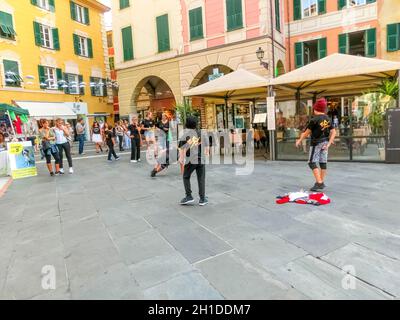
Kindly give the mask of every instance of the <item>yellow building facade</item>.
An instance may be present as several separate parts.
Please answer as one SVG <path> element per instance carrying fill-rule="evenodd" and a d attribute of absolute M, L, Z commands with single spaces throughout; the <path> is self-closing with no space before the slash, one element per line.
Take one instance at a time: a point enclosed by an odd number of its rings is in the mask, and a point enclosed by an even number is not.
<path fill-rule="evenodd" d="M 0 0 L 0 103 L 18 104 L 18 101 L 23 101 L 23 107 L 29 102 L 39 103 L 46 102 L 48 106 L 53 107 L 48 102 L 54 103 L 54 109 L 61 103 L 79 108 L 83 105 L 84 111 L 78 111 L 87 115 L 89 119 L 98 116 L 109 116 L 111 121 L 113 112 L 112 97 L 112 91 L 105 85 L 110 76 L 106 33 L 103 14 L 110 9 L 95 0 L 76 0 L 72 1 L 62 0 Z"/>
<path fill-rule="evenodd" d="M 379 18 L 379 22 L 381 30 L 382 58 L 383 59 L 398 61 L 400 61 L 400 0 L 385 0 L 378 2 Z"/>

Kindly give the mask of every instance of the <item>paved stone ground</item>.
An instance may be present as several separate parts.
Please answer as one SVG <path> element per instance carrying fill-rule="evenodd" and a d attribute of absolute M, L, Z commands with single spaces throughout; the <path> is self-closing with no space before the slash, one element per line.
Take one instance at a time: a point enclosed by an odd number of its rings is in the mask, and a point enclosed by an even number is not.
<path fill-rule="evenodd" d="M 150 166 L 144 163 L 130 164 L 126 155 L 119 162 L 107 163 L 104 157 L 75 161 L 75 174 L 52 178 L 47 175 L 43 164 L 39 164 L 39 176 L 14 182 L 0 201 L 0 299 L 309 299 L 391 299 L 400 297 L 400 167 L 395 165 L 342 163 L 331 163 L 327 192 L 334 202 L 325 208 L 290 204 L 280 206 L 275 204 L 275 195 L 311 186 L 312 180 L 304 162 L 273 162 L 257 161 L 254 173 L 249 176 L 236 176 L 234 166 L 210 166 L 207 172 L 207 192 L 211 203 L 206 207 L 181 207 L 176 203 L 183 197 L 183 188 L 178 168 L 170 168 L 168 173 L 155 179 L 149 177 Z M 54 265 L 56 272 L 56 290 L 43 290 L 41 286 L 41 270 L 44 265 Z"/>

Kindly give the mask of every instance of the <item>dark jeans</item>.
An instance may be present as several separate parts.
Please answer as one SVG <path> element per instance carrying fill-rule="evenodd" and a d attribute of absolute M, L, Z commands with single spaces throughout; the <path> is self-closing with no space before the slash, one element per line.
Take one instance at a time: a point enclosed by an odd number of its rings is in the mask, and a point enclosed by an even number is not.
<path fill-rule="evenodd" d="M 118 157 L 116 153 L 115 154 L 114 145 L 112 144 L 107 144 L 109 150 L 108 151 L 108 160 L 112 160 L 112 157 L 113 155 L 116 160 Z"/>
<path fill-rule="evenodd" d="M 119 146 L 119 150 L 122 151 L 123 151 L 123 142 L 124 136 L 122 135 L 123 136 L 118 136 Z"/>
<path fill-rule="evenodd" d="M 65 151 L 65 154 L 68 161 L 68 164 L 70 168 L 72 167 L 72 163 L 71 150 L 69 142 L 67 142 L 63 144 L 57 144 L 58 150 L 59 150 L 60 162 L 60 167 L 62 170 L 63 166 L 63 151 Z"/>
<path fill-rule="evenodd" d="M 55 161 L 55 164 L 59 164 L 60 163 L 60 159 L 58 150 L 56 146 L 54 144 L 53 147 L 48 149 L 44 151 L 45 159 L 46 157 L 46 162 L 47 164 L 51 164 L 51 157 L 52 155 Z"/>
<path fill-rule="evenodd" d="M 79 154 L 82 154 L 83 152 L 84 145 L 85 135 L 83 134 L 79 134 L 77 135 L 77 139 L 79 142 Z"/>
<path fill-rule="evenodd" d="M 131 141 L 131 160 L 139 160 L 140 158 L 140 138 L 132 138 Z"/>
<path fill-rule="evenodd" d="M 186 196 L 192 196 L 191 186 L 190 181 L 191 176 L 194 171 L 196 171 L 197 178 L 198 184 L 200 200 L 205 198 L 205 164 L 193 164 L 189 163 L 184 166 L 183 181 L 185 189 Z"/>

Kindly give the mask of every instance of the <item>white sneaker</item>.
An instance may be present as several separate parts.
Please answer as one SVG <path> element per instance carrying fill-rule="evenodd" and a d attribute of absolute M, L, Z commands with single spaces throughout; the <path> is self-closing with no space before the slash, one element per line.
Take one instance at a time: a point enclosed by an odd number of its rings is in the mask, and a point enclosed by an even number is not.
<path fill-rule="evenodd" d="M 138 162 L 141 162 L 141 159 L 138 159 Z"/>
<path fill-rule="evenodd" d="M 72 167 L 69 168 L 69 172 L 71 175 L 74 171 Z"/>
<path fill-rule="evenodd" d="M 137 160 L 132 160 L 129 162 L 133 163 L 137 163 Z"/>
<path fill-rule="evenodd" d="M 63 174 L 64 173 L 64 169 L 62 168 L 60 168 L 59 172 Z"/>

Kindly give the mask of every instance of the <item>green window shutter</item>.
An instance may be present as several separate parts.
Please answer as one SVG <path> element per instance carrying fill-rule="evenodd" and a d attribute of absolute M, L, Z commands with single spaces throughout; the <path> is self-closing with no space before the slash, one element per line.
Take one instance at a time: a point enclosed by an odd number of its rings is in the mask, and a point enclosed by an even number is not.
<path fill-rule="evenodd" d="M 54 28 L 52 29 L 53 41 L 53 48 L 56 50 L 60 50 L 60 46 L 59 35 L 58 28 Z"/>
<path fill-rule="evenodd" d="M 74 2 L 70 1 L 70 7 L 71 15 L 71 19 L 76 21 L 76 6 Z"/>
<path fill-rule="evenodd" d="M 132 60 L 134 58 L 133 49 L 132 30 L 133 29 L 129 26 L 130 27 L 126 27 L 121 30 L 122 34 L 123 55 L 124 61 Z"/>
<path fill-rule="evenodd" d="M 130 6 L 129 0 L 121 0 L 119 1 L 120 5 L 120 9 L 122 9 L 126 8 Z"/>
<path fill-rule="evenodd" d="M 390 52 L 400 50 L 400 24 L 398 23 L 396 24 L 391 24 L 387 25 L 387 51 Z"/>
<path fill-rule="evenodd" d="M 158 44 L 158 51 L 160 52 L 169 51 L 170 49 L 169 29 L 168 20 L 168 14 L 164 14 L 166 15 L 158 16 L 156 19 L 157 30 Z"/>
<path fill-rule="evenodd" d="M 41 84 L 46 84 L 46 78 L 44 68 L 43 66 L 39 65 L 38 67 L 39 83 L 41 88 L 45 88 L 45 86 Z"/>
<path fill-rule="evenodd" d="M 13 26 L 13 20 L 12 15 L 5 12 L 1 12 L 0 10 L 0 28 L 4 35 L 9 38 L 14 38 L 12 37 L 16 36 L 16 33 Z"/>
<path fill-rule="evenodd" d="M 318 0 L 318 14 L 322 14 L 326 13 L 326 0 Z"/>
<path fill-rule="evenodd" d="M 376 55 L 376 30 L 377 29 L 374 28 L 366 30 L 366 56 L 369 57 L 375 57 Z"/>
<path fill-rule="evenodd" d="M 68 74 L 66 73 L 64 73 L 64 80 L 66 85 L 64 89 L 63 87 L 64 91 L 64 93 L 69 94 L 70 94 L 70 92 L 68 84 Z"/>
<path fill-rule="evenodd" d="M 376 2 L 376 0 L 367 0 L 366 3 L 368 4 Z"/>
<path fill-rule="evenodd" d="M 240 0 L 226 0 L 227 25 L 227 30 L 229 31 L 241 28 L 243 27 L 242 3 L 242 1 Z"/>
<path fill-rule="evenodd" d="M 31 0 L 31 4 L 37 6 L 37 0 Z"/>
<path fill-rule="evenodd" d="M 85 24 L 89 25 L 90 24 L 89 9 L 85 7 L 84 10 Z"/>
<path fill-rule="evenodd" d="M 103 97 L 107 97 L 108 96 L 107 89 L 107 84 L 106 80 L 107 81 L 106 79 L 102 79 L 103 87 Z"/>
<path fill-rule="evenodd" d="M 87 40 L 88 48 L 88 54 L 89 58 L 93 58 L 93 50 L 92 39 L 88 38 Z"/>
<path fill-rule="evenodd" d="M 348 34 L 339 34 L 338 38 L 339 44 L 339 53 L 346 54 L 348 53 Z"/>
<path fill-rule="evenodd" d="M 322 58 L 326 57 L 327 53 L 327 38 L 323 38 L 318 40 L 318 59 L 322 59 Z"/>
<path fill-rule="evenodd" d="M 203 38 L 203 30 L 202 13 L 202 9 L 200 6 L 199 8 L 193 9 L 189 11 L 189 15 L 190 33 L 190 37 L 191 41 L 194 40 Z"/>
<path fill-rule="evenodd" d="M 73 40 L 74 48 L 74 52 L 76 55 L 80 55 L 80 53 L 79 46 L 80 48 L 79 41 L 79 37 L 75 34 L 73 34 Z"/>
<path fill-rule="evenodd" d="M 55 12 L 55 0 L 49 0 L 49 7 L 51 12 Z"/>
<path fill-rule="evenodd" d="M 9 78 L 11 78 L 16 82 L 10 83 L 6 83 L 7 86 L 21 86 L 21 82 L 22 80 L 19 73 L 19 67 L 17 62 L 16 61 L 8 60 L 3 60 L 4 71 L 5 73 L 9 72 L 13 72 L 15 74 Z"/>
<path fill-rule="evenodd" d="M 95 81 L 94 77 L 90 77 L 90 82 L 89 87 L 90 85 L 91 95 L 94 96 L 95 96 L 95 87 L 91 85 L 95 83 Z"/>
<path fill-rule="evenodd" d="M 347 3 L 346 2 L 348 1 L 344 0 L 338 0 L 338 10 L 342 10 L 345 6 L 346 8 Z"/>
<path fill-rule="evenodd" d="M 36 22 L 33 22 L 34 29 L 34 33 L 35 43 L 37 46 L 41 46 L 41 39 L 40 28 L 40 24 Z"/>
<path fill-rule="evenodd" d="M 294 16 L 294 20 L 301 20 L 302 16 L 301 1 L 302 0 L 293 0 Z"/>
<path fill-rule="evenodd" d="M 78 83 L 80 95 L 85 95 L 85 88 L 80 86 L 80 85 L 83 81 L 83 77 L 84 76 L 80 75 L 78 77 L 79 80 L 77 81 L 80 83 Z"/>
<path fill-rule="evenodd" d="M 295 43 L 295 64 L 296 68 L 302 67 L 304 64 L 304 46 L 302 42 L 299 42 Z"/>
<path fill-rule="evenodd" d="M 58 86 L 58 90 L 62 91 L 64 90 L 60 84 L 60 82 L 63 78 L 63 76 L 62 69 L 58 68 L 57 67 L 56 71 Z"/>
<path fill-rule="evenodd" d="M 279 0 L 275 0 L 275 24 L 276 30 L 280 31 L 281 30 L 281 26 L 280 9 L 280 2 Z"/>

